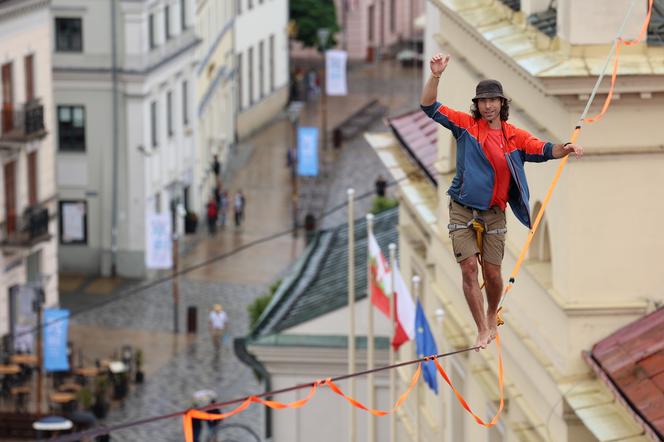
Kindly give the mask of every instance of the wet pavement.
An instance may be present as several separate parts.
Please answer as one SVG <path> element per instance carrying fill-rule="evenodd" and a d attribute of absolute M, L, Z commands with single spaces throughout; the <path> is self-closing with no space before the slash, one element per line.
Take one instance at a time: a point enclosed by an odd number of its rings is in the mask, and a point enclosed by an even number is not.
<path fill-rule="evenodd" d="M 213 304 L 221 302 L 230 317 L 230 337 L 246 335 L 249 329 L 247 307 L 255 298 L 266 293 L 270 284 L 277 280 L 304 248 L 303 235 L 292 236 L 292 192 L 289 169 L 284 165 L 292 134 L 291 124 L 283 116 L 237 148 L 243 160 L 227 185 L 230 195 L 239 188 L 245 193 L 247 203 L 245 224 L 238 228 L 230 224 L 211 235 L 204 231 L 205 222 L 199 223 L 199 234 L 194 238 L 188 238 L 179 268 L 197 268 L 179 278 L 181 335 L 173 336 L 172 285 L 166 282 L 138 290 L 150 282 L 105 281 L 88 281 L 75 275 L 62 279 L 62 305 L 73 310 L 71 341 L 83 348 L 86 364 L 97 358 L 104 358 L 128 343 L 145 351 L 146 383 L 133 387 L 128 399 L 114 405 L 104 424 L 121 423 L 181 410 L 192 405 L 193 393 L 201 388 L 217 391 L 219 402 L 261 392 L 264 387 L 255 378 L 252 370 L 237 360 L 229 343 L 216 355 L 207 333 L 206 315 Z M 413 69 L 400 69 L 393 61 L 352 70 L 349 74 L 350 97 L 330 97 L 328 111 L 330 128 L 375 96 L 389 107 L 392 115 L 417 108 L 419 76 Z M 346 187 L 354 187 L 357 195 L 372 190 L 378 174 L 388 175 L 371 148 L 361 135 L 344 143 L 343 149 L 321 154 L 331 165 L 323 207 L 328 210 L 346 201 Z M 112 433 L 113 441 L 182 441 L 182 421 L 176 418 Z M 228 440 L 255 441 L 248 431 L 264 435 L 264 408 L 253 404 L 248 410 L 229 419 L 226 423 L 248 427 L 221 430 Z M 186 309 L 189 305 L 197 309 L 197 335 L 186 336 Z M 312 101 L 303 111 L 302 124 L 316 124 L 318 104 Z M 345 208 L 324 217 L 322 226 L 332 226 L 346 221 Z M 373 201 L 372 195 L 356 203 L 356 218 L 365 214 Z M 378 120 L 368 130 L 386 130 L 382 121 Z M 98 303 L 105 303 L 103 307 L 93 308 Z"/>

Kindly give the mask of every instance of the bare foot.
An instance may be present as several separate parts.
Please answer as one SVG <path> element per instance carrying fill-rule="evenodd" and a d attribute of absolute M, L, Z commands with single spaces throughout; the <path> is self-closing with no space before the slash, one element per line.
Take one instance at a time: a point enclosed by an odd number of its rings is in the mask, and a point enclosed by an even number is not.
<path fill-rule="evenodd" d="M 487 330 L 480 331 L 477 338 L 475 345 L 477 352 L 481 349 L 486 349 L 488 345 L 491 340 L 490 335 L 489 329 L 485 329 Z"/>
<path fill-rule="evenodd" d="M 493 341 L 496 337 L 497 333 L 497 318 L 496 314 L 488 314 L 487 317 L 487 323 L 489 331 L 489 342 Z"/>

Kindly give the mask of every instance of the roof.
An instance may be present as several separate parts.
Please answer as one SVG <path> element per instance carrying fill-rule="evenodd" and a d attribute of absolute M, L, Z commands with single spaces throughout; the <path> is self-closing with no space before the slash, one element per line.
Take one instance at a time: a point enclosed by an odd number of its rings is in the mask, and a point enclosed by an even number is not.
<path fill-rule="evenodd" d="M 660 439 L 664 439 L 664 309 L 664 307 L 626 326 L 594 345 L 588 359 L 611 388 L 614 389 L 626 399 L 626 405 L 634 411 L 646 427 L 646 431 L 654 432 Z"/>
<path fill-rule="evenodd" d="M 347 306 L 348 223 L 331 229 L 321 231 L 308 247 L 304 254 L 290 269 L 277 289 L 270 303 L 261 316 L 250 335 L 251 340 L 255 342 L 260 338 L 277 333 L 343 307 Z M 354 228 L 355 240 L 355 278 L 356 300 L 366 298 L 367 282 L 367 233 L 366 218 L 355 220 Z M 398 243 L 398 207 L 377 214 L 374 219 L 373 226 L 374 235 L 382 249 L 386 251 L 389 243 Z"/>
<path fill-rule="evenodd" d="M 419 166 L 434 185 L 437 185 L 436 172 L 434 165 L 437 158 L 437 123 L 419 109 L 414 111 L 409 112 L 393 117 L 387 119 L 388 124 L 404 149 L 415 163 Z"/>
<path fill-rule="evenodd" d="M 300 347 L 323 348 L 338 348 L 343 349 L 347 348 L 348 335 L 305 335 L 283 334 L 273 334 L 266 336 L 262 336 L 252 341 L 252 345 L 276 347 Z M 389 338 L 384 337 L 374 336 L 375 348 L 380 350 L 389 349 Z M 367 336 L 355 336 L 356 348 L 360 350 L 367 348 Z"/>
<path fill-rule="evenodd" d="M 483 0 L 431 0 L 435 6 L 452 11 L 464 20 L 469 27 L 473 29 L 487 41 L 505 54 L 531 75 L 542 78 L 583 77 L 599 75 L 606 61 L 606 55 L 580 50 L 573 52 L 571 56 L 555 44 L 545 45 L 538 44 L 537 39 L 533 37 L 533 32 L 538 32 L 533 25 L 524 26 L 518 14 L 504 12 L 513 5 L 507 6 L 503 3 Z M 632 53 L 624 52 L 621 56 L 619 75 L 664 75 L 664 52 L 661 47 L 650 43 L 654 40 L 651 36 L 647 50 Z M 651 34 L 656 32 L 653 26 Z"/>

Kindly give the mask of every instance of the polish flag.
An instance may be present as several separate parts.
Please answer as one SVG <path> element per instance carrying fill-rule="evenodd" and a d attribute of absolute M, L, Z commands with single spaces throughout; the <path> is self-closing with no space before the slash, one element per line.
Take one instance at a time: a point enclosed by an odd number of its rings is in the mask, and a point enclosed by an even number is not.
<path fill-rule="evenodd" d="M 415 328 L 416 306 L 399 270 L 397 263 L 394 264 L 395 280 L 394 294 L 395 298 L 395 328 L 392 343 L 392 345 L 396 351 L 403 343 L 415 339 Z"/>

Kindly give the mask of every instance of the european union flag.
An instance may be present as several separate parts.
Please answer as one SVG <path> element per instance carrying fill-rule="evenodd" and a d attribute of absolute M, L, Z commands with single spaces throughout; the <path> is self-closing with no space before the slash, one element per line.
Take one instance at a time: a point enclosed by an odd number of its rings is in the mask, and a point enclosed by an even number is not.
<path fill-rule="evenodd" d="M 420 301 L 418 300 L 416 308 L 415 328 L 416 330 L 416 345 L 417 353 L 420 358 L 427 356 L 438 354 L 437 347 Z M 428 386 L 437 394 L 438 392 L 436 368 L 433 361 L 428 361 L 423 363 L 423 377 Z"/>

